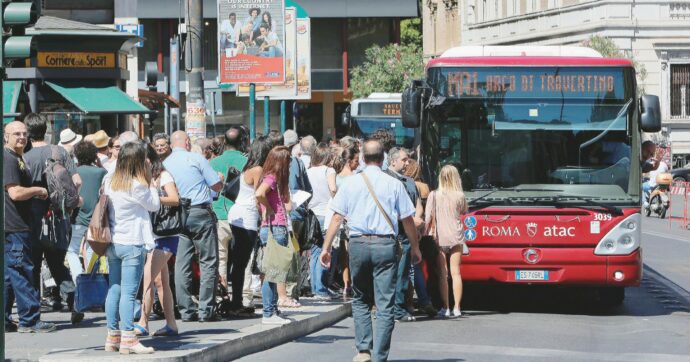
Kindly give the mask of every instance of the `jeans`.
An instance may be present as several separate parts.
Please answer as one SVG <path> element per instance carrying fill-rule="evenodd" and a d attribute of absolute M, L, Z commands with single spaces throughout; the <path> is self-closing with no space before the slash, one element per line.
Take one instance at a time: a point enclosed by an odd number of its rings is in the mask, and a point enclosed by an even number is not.
<path fill-rule="evenodd" d="M 647 207 L 649 204 L 649 199 L 652 189 L 656 186 L 652 186 L 649 182 L 650 181 L 647 181 L 642 184 L 643 196 L 644 194 L 643 203 L 644 207 Z"/>
<path fill-rule="evenodd" d="M 267 50 L 260 52 L 259 56 L 264 57 L 279 57 L 283 56 L 283 53 L 281 48 L 273 46 L 272 46 L 267 49 Z"/>
<path fill-rule="evenodd" d="M 232 285 L 232 307 L 236 309 L 243 307 L 242 302 L 245 274 L 245 270 L 250 260 L 257 236 L 257 231 L 249 230 L 235 226 L 231 226 L 232 236 L 230 251 L 230 258 L 228 266 L 228 279 Z"/>
<path fill-rule="evenodd" d="M 357 350 L 361 352 L 370 351 L 373 361 L 386 361 L 388 357 L 393 329 L 395 325 L 393 311 L 395 300 L 395 292 L 397 273 L 397 241 L 391 238 L 355 238 L 350 239 L 349 246 L 353 293 L 352 310 L 355 327 L 355 340 Z M 371 308 L 375 304 L 377 308 L 376 331 L 372 331 Z"/>
<path fill-rule="evenodd" d="M 402 255 L 397 266 L 397 282 L 395 290 L 395 304 L 394 311 L 395 319 L 399 319 L 404 317 L 409 314 L 406 308 L 406 297 L 409 286 L 410 276 L 411 254 L 411 248 L 409 240 L 404 236 L 401 243 L 402 247 Z"/>
<path fill-rule="evenodd" d="M 42 260 L 45 258 L 52 277 L 59 289 L 59 292 L 52 296 L 57 302 L 65 300 L 70 308 L 72 308 L 75 286 L 69 270 L 64 264 L 66 252 L 68 247 L 67 238 L 71 230 L 69 222 L 69 218 L 60 219 L 56 219 L 54 234 L 56 240 L 43 240 L 43 228 L 42 221 L 48 210 L 48 203 L 44 200 L 32 199 L 32 207 L 31 234 L 31 255 L 34 267 L 33 272 L 33 282 L 35 290 L 40 290 L 41 280 L 41 270 Z"/>
<path fill-rule="evenodd" d="M 431 300 L 428 294 L 426 287 L 426 282 L 421 267 L 421 263 L 417 264 L 412 264 L 410 272 L 412 274 L 412 278 L 414 286 L 418 299 L 418 304 L 421 306 L 426 306 L 431 304 Z"/>
<path fill-rule="evenodd" d="M 262 287 L 263 318 L 268 318 L 274 315 L 278 310 L 277 306 L 278 302 L 277 284 L 266 281 L 264 281 Z M 286 226 L 272 226 L 271 229 L 273 237 L 279 245 L 286 246 L 288 245 L 288 232 Z M 262 226 L 259 234 L 262 246 L 265 247 L 268 241 L 268 227 Z"/>
<path fill-rule="evenodd" d="M 192 318 L 198 311 L 198 318 L 211 318 L 215 312 L 215 292 L 218 279 L 218 265 L 219 267 L 217 224 L 215 213 L 210 208 L 191 208 L 188 217 L 183 233 L 180 235 L 175 265 L 175 283 L 178 306 L 183 319 Z M 199 263 L 200 273 L 198 307 L 194 304 L 191 296 L 192 276 L 192 266 L 195 250 L 199 252 Z"/>
<path fill-rule="evenodd" d="M 33 287 L 32 283 L 33 271 L 34 267 L 31 257 L 30 236 L 30 232 L 6 232 L 5 237 L 4 273 L 5 289 L 5 318 L 6 324 L 10 319 L 14 299 L 16 298 L 19 321 L 19 325 L 25 327 L 34 326 L 40 319 L 40 304 L 38 291 Z"/>
<path fill-rule="evenodd" d="M 320 260 L 320 255 L 322 251 L 322 247 L 314 244 L 311 248 L 310 265 L 311 287 L 313 295 L 330 296 L 330 293 L 324 283 L 325 278 L 329 270 L 321 265 Z M 325 218 L 320 216 L 317 216 L 318 221 L 323 228 Z M 326 233 L 322 230 L 324 234 Z"/>
<path fill-rule="evenodd" d="M 109 269 L 109 287 L 105 307 L 107 326 L 108 330 L 114 330 L 133 331 L 133 321 L 135 310 L 135 298 L 142 280 L 146 251 L 143 245 L 127 245 L 112 243 L 108 248 L 106 252 Z M 118 320 L 120 323 L 120 328 L 118 328 Z"/>
<path fill-rule="evenodd" d="M 72 234 L 66 257 L 68 262 L 72 279 L 76 286 L 76 280 L 78 275 L 84 272 L 83 264 L 79 257 L 81 242 L 83 240 L 88 228 L 87 226 L 72 224 Z M 93 252 L 87 242 L 85 248 L 86 253 L 84 261 L 88 264 L 92 258 Z"/>

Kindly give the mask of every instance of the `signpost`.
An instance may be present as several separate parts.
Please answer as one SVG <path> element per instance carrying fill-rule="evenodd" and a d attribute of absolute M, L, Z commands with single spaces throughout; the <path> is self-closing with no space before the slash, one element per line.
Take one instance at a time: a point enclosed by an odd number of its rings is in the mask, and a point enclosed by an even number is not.
<path fill-rule="evenodd" d="M 38 17 L 37 9 L 34 2 L 10 2 L 2 1 L 0 4 L 2 12 L 0 15 L 0 28 L 2 31 L 0 34 L 0 81 L 4 82 L 5 78 L 5 61 L 8 59 L 21 59 L 31 57 L 33 49 L 32 42 L 32 36 L 24 36 L 24 29 L 35 23 Z M 0 358 L 5 359 L 5 326 L 3 322 L 0 326 Z M 3 222 L 0 226 L 0 239 L 5 240 L 4 217 L 4 207 L 0 209 L 0 218 Z M 5 290 L 4 277 L 0 282 L 0 293 L 2 309 L 4 311 Z M 0 108 L 4 110 L 2 102 L 3 96 L 3 85 L 0 83 Z M 5 27 L 11 27 L 11 36 L 5 37 Z M 0 177 L 3 177 L 4 158 L 0 163 Z M 4 241 L 0 247 L 0 252 L 3 256 L 5 252 Z M 4 272 L 4 257 L 0 261 L 0 265 Z M 0 201 L 4 204 L 5 193 L 3 191 Z M 0 131 L 0 135 L 4 140 L 4 126 Z"/>

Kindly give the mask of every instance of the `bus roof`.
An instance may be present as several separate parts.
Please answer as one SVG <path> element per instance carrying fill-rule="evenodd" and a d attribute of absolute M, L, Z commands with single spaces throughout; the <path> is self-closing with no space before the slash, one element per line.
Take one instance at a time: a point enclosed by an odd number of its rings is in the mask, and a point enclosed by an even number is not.
<path fill-rule="evenodd" d="M 534 66 L 558 66 L 601 67 L 613 66 L 632 67 L 632 63 L 629 59 L 607 58 L 569 57 L 549 57 L 505 56 L 498 57 L 495 56 L 491 57 L 471 57 L 449 58 L 437 58 L 429 61 L 426 68 L 453 66 L 471 66 L 475 67 L 486 66 L 523 66 L 527 67 Z"/>
<path fill-rule="evenodd" d="M 438 58 L 432 59 L 428 64 L 426 68 L 444 66 L 619 66 L 632 67 L 632 62 L 626 59 L 604 58 L 595 50 L 587 47 L 567 46 L 464 46 L 449 49 Z"/>

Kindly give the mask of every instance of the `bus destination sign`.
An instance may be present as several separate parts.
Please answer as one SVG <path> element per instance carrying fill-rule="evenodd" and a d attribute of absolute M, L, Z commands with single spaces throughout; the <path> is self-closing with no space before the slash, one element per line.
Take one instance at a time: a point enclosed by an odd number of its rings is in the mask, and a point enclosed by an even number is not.
<path fill-rule="evenodd" d="M 492 73 L 488 71 L 448 71 L 447 76 L 447 94 L 451 97 L 469 97 L 495 93 L 526 97 L 544 97 L 569 95 L 582 96 L 599 96 L 606 93 L 615 93 L 622 84 L 622 78 L 619 73 L 595 71 L 589 72 L 567 72 L 550 69 L 546 71 L 512 71 Z"/>
<path fill-rule="evenodd" d="M 359 114 L 361 116 L 401 116 L 401 103 L 369 102 L 363 102 L 358 106 L 360 107 Z"/>

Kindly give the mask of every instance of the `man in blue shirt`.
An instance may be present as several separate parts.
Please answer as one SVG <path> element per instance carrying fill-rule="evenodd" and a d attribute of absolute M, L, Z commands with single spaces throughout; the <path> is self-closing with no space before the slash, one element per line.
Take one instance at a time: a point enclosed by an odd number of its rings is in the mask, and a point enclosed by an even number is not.
<path fill-rule="evenodd" d="M 401 182 L 383 172 L 381 168 L 384 158 L 383 145 L 377 140 L 368 140 L 363 147 L 364 159 L 367 166 L 361 173 L 347 179 L 338 191 L 331 204 L 334 213 L 326 235 L 320 260 L 325 267 L 329 267 L 331 260 L 331 244 L 343 220 L 347 219 L 350 239 L 350 264 L 354 294 L 352 302 L 353 317 L 355 321 L 355 339 L 358 353 L 352 361 L 387 361 L 394 324 L 394 314 L 395 294 L 399 247 L 394 235 L 398 235 L 399 220 L 410 240 L 410 251 L 413 263 L 420 263 L 421 257 L 414 220 L 415 208 Z M 377 308 L 377 341 L 373 338 L 371 316 L 371 310 L 374 302 Z"/>
<path fill-rule="evenodd" d="M 212 207 L 212 200 L 211 191 L 218 192 L 222 189 L 222 176 L 214 171 L 209 162 L 201 155 L 190 152 L 191 144 L 189 137 L 184 131 L 178 131 L 172 134 L 171 141 L 172 152 L 164 162 L 164 167 L 174 178 L 180 197 L 191 200 L 187 221 L 183 233 L 180 235 L 175 264 L 175 281 L 177 302 L 183 321 L 195 321 L 206 322 L 218 320 L 215 310 L 215 288 L 218 281 L 218 267 L 219 261 L 218 250 L 217 219 Z M 194 305 L 191 297 L 192 273 L 192 261 L 195 250 L 198 250 L 200 271 L 199 306 Z"/>
<path fill-rule="evenodd" d="M 396 294 L 394 312 L 396 321 L 407 322 L 415 321 L 415 318 L 407 311 L 406 304 L 406 298 L 409 286 L 411 268 L 414 271 L 415 279 L 415 287 L 420 286 L 421 288 L 416 288 L 420 305 L 427 315 L 435 315 L 436 313 L 426 292 L 426 286 L 419 265 L 410 263 L 410 246 L 409 239 L 405 232 L 401 230 L 397 237 L 401 242 L 402 250 L 402 254 L 398 264 Z M 420 228 L 423 224 L 422 216 L 424 211 L 418 191 L 414 180 L 403 175 L 409 163 L 409 154 L 405 149 L 394 147 L 389 150 L 389 154 L 390 165 L 384 172 L 400 181 L 404 186 L 411 201 L 415 206 L 416 211 L 414 217 L 415 227 Z"/>

